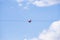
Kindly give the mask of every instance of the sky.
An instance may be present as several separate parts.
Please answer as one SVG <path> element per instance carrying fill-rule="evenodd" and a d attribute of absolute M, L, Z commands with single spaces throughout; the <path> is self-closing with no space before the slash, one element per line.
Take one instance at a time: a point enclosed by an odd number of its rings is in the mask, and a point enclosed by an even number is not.
<path fill-rule="evenodd" d="M 60 30 L 59 32 L 60 28 L 60 10 L 59 12 L 60 8 L 60 0 L 0 0 L 0 40 L 60 40 Z M 28 21 L 30 18 L 32 21 L 30 24 Z"/>

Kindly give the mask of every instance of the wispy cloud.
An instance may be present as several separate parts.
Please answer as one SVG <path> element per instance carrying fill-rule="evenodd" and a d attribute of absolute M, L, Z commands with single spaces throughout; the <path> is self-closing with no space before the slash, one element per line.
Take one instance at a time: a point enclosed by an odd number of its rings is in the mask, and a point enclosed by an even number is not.
<path fill-rule="evenodd" d="M 36 6 L 39 7 L 44 7 L 51 6 L 56 4 L 60 4 L 60 0 L 26 0 L 26 2 L 26 3 L 23 4 L 29 3 L 30 4 L 26 6 L 29 6 L 31 4 Z M 25 2 L 25 1 L 25 0 L 17 0 L 18 4 L 22 4 L 24 2 Z"/>
<path fill-rule="evenodd" d="M 32 38 L 28 40 L 60 40 L 60 21 L 56 21 L 54 22 L 50 25 L 50 26 L 48 30 L 43 30 L 41 34 L 40 32 L 40 35 L 36 38 Z"/>
<path fill-rule="evenodd" d="M 40 1 L 37 0 L 32 3 L 32 4 L 39 7 L 44 7 L 53 5 L 58 4 L 60 4 L 60 0 L 38 0 Z"/>
<path fill-rule="evenodd" d="M 23 40 L 28 40 L 26 38 Z"/>
<path fill-rule="evenodd" d="M 25 0 L 16 0 L 19 6 L 23 6 L 22 2 Z"/>
<path fill-rule="evenodd" d="M 18 3 L 22 3 L 24 0 L 16 0 Z"/>

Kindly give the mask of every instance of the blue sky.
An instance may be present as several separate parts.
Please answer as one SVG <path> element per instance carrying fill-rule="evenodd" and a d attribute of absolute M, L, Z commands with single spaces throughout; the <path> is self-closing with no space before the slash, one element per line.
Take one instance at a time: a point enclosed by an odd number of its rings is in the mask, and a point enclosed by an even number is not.
<path fill-rule="evenodd" d="M 44 29 L 48 29 L 51 23 L 57 20 L 60 20 L 60 15 L 59 17 L 60 14 L 60 10 L 59 12 L 60 6 L 60 4 L 56 4 L 48 6 L 42 7 L 34 5 L 32 3 L 27 5 L 26 3 L 28 3 L 24 1 L 23 4 L 22 2 L 20 7 L 19 4 L 16 0 L 0 0 L 0 40 L 24 40 L 25 35 L 27 39 L 28 37 L 29 39 L 35 37 L 37 37 Z M 33 21 L 31 23 L 27 23 L 29 22 L 26 20 L 30 19 Z"/>

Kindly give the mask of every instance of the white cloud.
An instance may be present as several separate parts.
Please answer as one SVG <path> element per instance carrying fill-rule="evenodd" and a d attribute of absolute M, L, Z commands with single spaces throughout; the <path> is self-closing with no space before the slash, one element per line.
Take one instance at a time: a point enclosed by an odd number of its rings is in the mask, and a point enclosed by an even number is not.
<path fill-rule="evenodd" d="M 16 0 L 18 3 L 22 3 L 24 0 Z"/>
<path fill-rule="evenodd" d="M 60 0 L 41 0 L 37 1 L 37 0 L 33 2 L 33 5 L 40 7 L 44 7 L 53 5 L 58 4 L 60 3 Z"/>
<path fill-rule="evenodd" d="M 54 22 L 50 25 L 50 26 L 48 30 L 43 30 L 41 34 L 40 32 L 40 35 L 36 38 L 32 38 L 28 40 L 60 40 L 60 21 L 56 21 Z"/>
<path fill-rule="evenodd" d="M 38 38 L 33 38 L 30 40 L 38 40 Z"/>
<path fill-rule="evenodd" d="M 32 2 L 31 3 L 35 1 L 36 0 L 28 0 L 28 2 Z"/>
<path fill-rule="evenodd" d="M 16 0 L 18 4 L 20 7 L 24 5 L 21 3 L 25 0 Z"/>
<path fill-rule="evenodd" d="M 60 0 L 26 0 L 26 1 L 25 5 L 27 3 L 29 3 L 29 5 L 27 5 L 28 7 L 31 3 L 32 4 L 39 7 L 44 7 L 51 6 L 56 4 L 60 4 Z M 18 4 L 20 4 L 24 2 L 25 2 L 25 0 L 17 0 Z"/>
<path fill-rule="evenodd" d="M 49 5 L 43 1 L 36 1 L 32 3 L 34 4 L 32 5 L 35 5 L 39 7 L 43 7 Z"/>
<path fill-rule="evenodd" d="M 39 39 L 44 40 L 60 40 L 60 39 L 57 38 L 60 38 L 60 21 L 55 21 L 57 22 L 53 22 L 48 30 L 45 30 L 40 34 Z"/>

